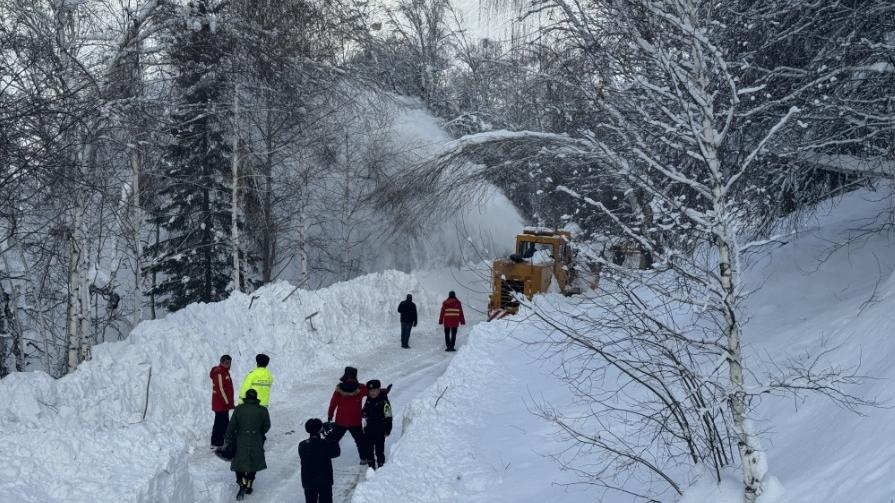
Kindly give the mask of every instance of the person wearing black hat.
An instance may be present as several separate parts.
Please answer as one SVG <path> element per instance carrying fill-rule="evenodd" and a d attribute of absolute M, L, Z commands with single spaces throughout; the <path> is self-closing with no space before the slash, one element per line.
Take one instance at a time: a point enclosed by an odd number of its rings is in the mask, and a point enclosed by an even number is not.
<path fill-rule="evenodd" d="M 231 471 L 235 472 L 239 488 L 237 500 L 243 499 L 244 495 L 252 493 L 256 472 L 267 469 L 264 450 L 265 434 L 269 431 L 271 424 L 268 410 L 260 404 L 257 393 L 255 389 L 248 389 L 245 394 L 244 402 L 236 408 L 230 421 L 225 437 L 225 451 L 227 446 L 235 444 L 236 451 L 231 463 Z"/>
<path fill-rule="evenodd" d="M 332 503 L 332 495 L 333 475 L 332 460 L 340 455 L 340 450 L 338 442 L 322 438 L 323 423 L 320 419 L 314 418 L 305 422 L 305 428 L 310 437 L 301 442 L 298 448 L 301 465 L 301 481 L 307 503 Z"/>
<path fill-rule="evenodd" d="M 269 407 L 270 394 L 273 382 L 273 376 L 268 367 L 270 360 L 268 355 L 262 353 L 256 355 L 255 359 L 257 367 L 248 374 L 243 381 L 240 393 L 240 398 L 244 400 L 246 395 L 246 391 L 250 389 L 255 389 L 261 406 L 265 407 Z"/>
<path fill-rule="evenodd" d="M 369 445 L 363 433 L 362 420 L 362 399 L 367 396 L 367 387 L 357 381 L 357 369 L 349 366 L 345 368 L 343 375 L 333 393 L 328 410 L 328 421 L 332 422 L 335 417 L 335 425 L 329 438 L 338 443 L 346 432 L 350 432 L 356 444 L 361 465 L 373 465 L 369 451 Z"/>
<path fill-rule="evenodd" d="M 391 405 L 387 393 L 382 393 L 380 380 L 369 380 L 366 385 L 368 393 L 363 409 L 363 416 L 366 421 L 364 434 L 371 447 L 371 464 L 374 459 L 376 464 L 373 468 L 381 468 L 385 463 L 384 447 L 386 438 L 391 434 L 393 422 Z"/>
<path fill-rule="evenodd" d="M 401 332 L 401 348 L 409 348 L 409 339 L 412 327 L 417 327 L 417 311 L 416 306 L 412 301 L 412 295 L 408 294 L 405 300 L 400 303 L 397 310 L 400 314 Z"/>
<path fill-rule="evenodd" d="M 212 410 L 216 413 L 211 436 L 211 447 L 215 449 L 223 446 L 224 436 L 229 423 L 229 411 L 235 408 L 234 389 L 232 380 L 229 371 L 232 362 L 232 358 L 226 354 L 220 357 L 220 363 L 217 367 L 212 368 L 209 375 L 212 382 Z"/>

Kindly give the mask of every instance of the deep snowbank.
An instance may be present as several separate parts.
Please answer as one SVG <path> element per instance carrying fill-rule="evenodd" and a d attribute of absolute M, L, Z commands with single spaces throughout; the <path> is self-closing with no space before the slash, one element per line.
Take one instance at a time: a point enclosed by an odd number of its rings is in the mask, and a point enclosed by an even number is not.
<path fill-rule="evenodd" d="M 895 238 L 890 229 L 866 234 L 861 229 L 878 229 L 893 220 L 891 191 L 859 191 L 821 207 L 792 240 L 754 264 L 748 287 L 760 289 L 748 303 L 749 322 L 744 333 L 752 355 L 773 355 L 778 362 L 788 356 L 799 358 L 831 351 L 820 359 L 821 364 L 846 369 L 859 368 L 858 373 L 869 377 L 860 386 L 847 389 L 867 399 L 880 398 L 892 405 L 895 368 Z M 770 472 L 782 482 L 785 490 L 778 503 L 890 502 L 895 495 L 895 479 L 892 475 L 895 456 L 895 408 L 861 409 L 862 417 L 814 394 L 803 398 L 773 397 L 764 401 L 759 409 L 757 427 L 765 433 Z"/>
<path fill-rule="evenodd" d="M 586 470 L 589 454 L 583 451 L 575 458 L 576 446 L 562 440 L 556 428 L 532 412 L 547 403 L 568 416 L 583 411 L 557 376 L 557 354 L 519 342 L 536 340 L 537 323 L 516 319 L 477 326 L 444 375 L 407 408 L 403 437 L 394 445 L 390 464 L 356 489 L 353 503 L 377 503 L 385 501 L 428 502 L 495 502 L 592 501 L 605 495 L 613 503 L 632 500 L 593 486 L 566 486 L 577 479 L 572 471 L 563 471 L 551 457 L 560 454 Z M 822 358 L 825 364 L 846 369 L 861 363 L 861 373 L 873 377 L 851 391 L 864 397 L 892 399 L 891 381 L 895 376 L 895 252 L 895 240 L 889 232 L 872 233 L 853 241 L 859 227 L 885 222 L 892 194 L 860 191 L 823 206 L 781 245 L 753 258 L 746 275 L 747 286 L 755 290 L 746 305 L 745 349 L 754 375 L 761 379 L 763 362 L 819 353 L 840 346 Z M 895 494 L 892 461 L 895 457 L 895 409 L 861 409 L 865 417 L 844 409 L 820 396 L 810 394 L 799 397 L 766 397 L 754 416 L 767 448 L 770 478 L 760 503 L 803 503 L 888 502 Z M 742 501 L 739 473 L 734 466 L 719 486 L 706 477 L 695 481 L 680 501 L 688 503 L 722 503 Z M 564 303 L 562 296 L 542 296 L 540 302 Z"/>
<path fill-rule="evenodd" d="M 141 324 L 127 341 L 97 346 L 92 359 L 71 375 L 56 381 L 40 373 L 12 374 L 0 382 L 0 502 L 209 502 L 184 465 L 192 449 L 206 446 L 210 420 L 207 371 L 224 351 L 234 356 L 234 380 L 241 381 L 257 352 L 270 353 L 275 380 L 271 407 L 314 370 L 340 368 L 351 356 L 393 342 L 394 306 L 407 292 L 413 293 L 429 329 L 420 328 L 417 341 L 439 342 L 431 310 L 443 298 L 448 272 L 417 277 L 391 272 L 366 276 L 319 291 L 299 291 L 283 303 L 291 288 L 281 284 L 212 305 L 196 305 L 158 321 Z M 593 486 L 563 485 L 577 481 L 574 471 L 564 471 L 550 456 L 570 451 L 553 426 L 531 412 L 546 403 L 568 415 L 582 411 L 556 373 L 556 355 L 518 342 L 533 339 L 539 329 L 534 323 L 507 320 L 476 326 L 444 375 L 407 405 L 400 421 L 406 426 L 390 450 L 389 463 L 355 491 L 354 503 L 413 502 L 590 502 L 605 494 Z M 752 264 L 746 279 L 755 292 L 747 303 L 746 350 L 752 360 L 820 352 L 823 343 L 841 348 L 825 357 L 832 365 L 849 366 L 861 361 L 863 373 L 880 379 L 867 381 L 859 390 L 863 396 L 892 399 L 891 380 L 895 375 L 895 274 L 895 241 L 890 234 L 874 233 L 834 250 L 833 243 L 845 243 L 859 225 L 866 225 L 885 210 L 889 201 L 876 194 L 858 191 L 817 212 L 796 234 Z M 762 503 L 888 502 L 895 492 L 891 461 L 895 456 L 895 409 L 869 409 L 860 417 L 816 396 L 803 399 L 766 398 L 755 416 L 767 448 L 770 474 L 783 483 L 764 496 Z M 687 491 L 685 503 L 738 501 L 739 488 L 736 471 L 720 487 L 703 478 Z M 457 290 L 470 310 L 484 305 L 484 298 Z M 543 302 L 567 302 L 562 296 L 547 295 Z M 148 381 L 149 397 L 146 418 L 142 420 Z M 586 465 L 586 455 L 573 460 Z"/>
<path fill-rule="evenodd" d="M 539 406 L 546 403 L 570 409 L 572 398 L 567 388 L 551 374 L 553 368 L 549 360 L 537 360 L 537 354 L 523 349 L 516 337 L 526 327 L 511 321 L 502 320 L 475 326 L 444 375 L 406 407 L 403 418 L 404 432 L 391 451 L 389 463 L 355 491 L 352 503 L 408 502 L 429 503 L 554 502 L 573 503 L 594 501 L 594 494 L 585 487 L 561 485 L 575 482 L 574 475 L 565 471 L 549 457 L 567 447 L 555 436 L 552 426 L 532 413 Z"/>
<path fill-rule="evenodd" d="M 413 293 L 425 319 L 437 316 L 425 307 L 436 304 L 444 292 L 429 292 L 411 276 L 393 271 L 373 274 L 317 291 L 298 290 L 284 302 L 293 288 L 284 282 L 260 289 L 252 295 L 235 294 L 223 303 L 192 305 L 161 320 L 142 322 L 125 341 L 95 346 L 91 360 L 82 364 L 76 372 L 56 381 L 41 373 L 12 374 L 0 382 L 0 485 L 1 501 L 32 502 L 74 501 L 199 502 L 185 465 L 190 449 L 208 445 L 210 406 L 208 371 L 224 352 L 234 356 L 232 373 L 237 388 L 245 374 L 254 367 L 254 355 L 260 351 L 272 356 L 270 367 L 275 377 L 271 403 L 289 398 L 277 393 L 309 374 L 327 366 L 338 367 L 351 356 L 394 341 L 387 339 L 388 331 L 367 329 L 372 326 L 383 327 L 396 324 L 395 305 L 408 293 Z"/>

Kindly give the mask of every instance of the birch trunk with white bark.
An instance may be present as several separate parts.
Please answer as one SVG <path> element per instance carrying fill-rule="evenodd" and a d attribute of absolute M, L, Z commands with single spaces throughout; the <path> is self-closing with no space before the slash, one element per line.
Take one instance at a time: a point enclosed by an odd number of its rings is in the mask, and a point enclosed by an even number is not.
<path fill-rule="evenodd" d="M 239 252 L 240 248 L 240 242 L 238 222 L 238 215 L 239 207 L 238 203 L 239 193 L 239 137 L 238 133 L 239 129 L 239 87 L 237 83 L 234 88 L 234 101 L 233 105 L 234 115 L 234 124 L 232 154 L 232 189 L 231 212 L 231 230 L 233 270 L 232 275 L 232 291 L 241 291 L 240 264 Z"/>
<path fill-rule="evenodd" d="M 712 74 L 707 60 L 717 56 L 711 47 L 694 32 L 691 36 L 692 73 L 685 84 L 694 101 L 693 107 L 699 115 L 690 119 L 699 149 L 709 175 L 712 205 L 710 234 L 718 254 L 718 272 L 720 280 L 720 309 L 723 314 L 728 368 L 728 401 L 741 460 L 744 488 L 743 503 L 754 503 L 761 493 L 766 469 L 761 445 L 749 426 L 747 395 L 744 382 L 741 325 L 738 317 L 739 255 L 735 232 L 731 225 L 733 216 L 730 211 L 729 190 L 749 161 L 748 156 L 739 170 L 724 169 L 720 154 L 727 130 L 726 126 L 719 131 L 716 127 L 717 113 L 714 103 L 716 98 L 708 87 Z M 697 26 L 698 15 L 693 4 L 687 1 L 682 13 L 685 20 L 681 27 L 685 33 Z M 729 120 L 739 101 L 734 92 L 726 112 L 719 114 Z M 726 70 L 721 61 L 714 61 L 722 70 Z"/>
<path fill-rule="evenodd" d="M 21 304 L 20 300 L 21 288 L 20 284 L 13 284 L 10 294 L 10 311 L 11 319 L 12 349 L 15 359 L 15 365 L 16 371 L 21 372 L 25 371 L 27 366 L 26 355 L 26 346 L 24 334 L 25 328 L 19 314 Z"/>
<path fill-rule="evenodd" d="M 67 372 L 74 371 L 80 362 L 82 339 L 81 325 L 79 319 L 81 311 L 80 304 L 80 283 L 79 273 L 85 252 L 77 236 L 81 217 L 80 212 L 76 210 L 76 216 L 73 229 L 69 237 L 69 276 L 68 281 L 66 337 L 67 341 Z"/>
<path fill-rule="evenodd" d="M 131 227 L 135 253 L 134 262 L 134 276 L 135 286 L 133 290 L 133 299 L 135 306 L 135 318 L 132 323 L 135 325 L 143 320 L 144 301 L 142 283 L 143 279 L 142 264 L 143 259 L 142 224 L 145 218 L 142 208 L 141 191 L 140 181 L 141 169 L 139 157 L 136 152 L 132 152 L 131 162 L 132 172 L 132 205 L 133 209 Z"/>
<path fill-rule="evenodd" d="M 299 211 L 298 220 L 298 247 L 300 270 L 301 285 L 307 288 L 310 274 L 308 268 L 309 264 L 306 240 L 307 235 L 306 224 L 305 209 L 303 208 Z"/>

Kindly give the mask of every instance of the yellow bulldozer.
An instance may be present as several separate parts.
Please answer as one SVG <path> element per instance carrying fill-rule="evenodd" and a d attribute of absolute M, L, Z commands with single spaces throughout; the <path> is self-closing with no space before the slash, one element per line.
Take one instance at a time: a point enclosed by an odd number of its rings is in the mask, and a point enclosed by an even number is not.
<path fill-rule="evenodd" d="M 571 242 L 572 236 L 570 232 L 545 228 L 527 228 L 515 237 L 515 252 L 507 258 L 500 258 L 493 261 L 492 268 L 492 291 L 489 303 L 489 321 L 505 317 L 518 311 L 520 296 L 531 299 L 534 294 L 552 291 L 571 294 L 571 281 L 574 275 Z"/>

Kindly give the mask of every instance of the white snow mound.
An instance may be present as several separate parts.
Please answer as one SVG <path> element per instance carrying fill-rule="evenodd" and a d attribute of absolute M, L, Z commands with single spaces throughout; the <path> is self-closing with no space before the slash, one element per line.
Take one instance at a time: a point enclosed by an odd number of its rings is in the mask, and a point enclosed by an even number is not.
<path fill-rule="evenodd" d="M 389 463 L 355 490 L 352 502 L 463 503 L 560 501 L 566 503 L 634 500 L 579 479 L 574 471 L 592 468 L 599 453 L 576 448 L 549 419 L 553 410 L 569 416 L 588 417 L 588 404 L 577 401 L 561 378 L 563 369 L 559 351 L 535 343 L 547 339 L 535 319 L 524 312 L 512 318 L 476 326 L 443 376 L 407 407 L 403 436 L 393 446 Z M 760 382 L 774 361 L 819 354 L 822 367 L 853 369 L 869 378 L 859 385 L 847 386 L 845 391 L 891 405 L 895 364 L 895 240 L 891 232 L 892 192 L 860 190 L 819 206 L 792 234 L 747 259 L 746 290 L 753 290 L 745 305 L 744 348 L 752 377 Z M 767 455 L 767 473 L 759 503 L 808 503 L 889 502 L 895 494 L 895 480 L 892 476 L 895 452 L 895 408 L 860 408 L 858 415 L 819 395 L 807 393 L 798 397 L 765 395 L 753 415 L 754 429 L 760 433 Z M 730 503 L 742 501 L 741 471 L 731 465 L 719 483 L 695 469 L 683 474 L 684 495 L 668 494 L 661 501 L 684 503 Z M 570 316 L 579 308 L 560 295 L 545 295 L 534 298 L 542 308 L 554 304 Z M 564 470 L 555 459 L 557 455 L 573 465 Z M 641 482 L 632 476 L 629 489 L 637 491 Z M 578 366 L 585 359 L 564 364 Z"/>
<path fill-rule="evenodd" d="M 315 291 L 299 290 L 283 301 L 294 288 L 284 282 L 262 288 L 250 295 L 238 293 L 219 303 L 191 305 L 160 320 L 142 322 L 125 341 L 96 345 L 90 358 L 74 372 L 56 381 L 41 372 L 11 374 L 0 382 L 0 491 L 2 501 L 48 503 L 57 501 L 124 502 L 194 502 L 203 499 L 195 493 L 186 464 L 192 449 L 207 446 L 211 419 L 209 370 L 225 352 L 233 357 L 232 375 L 237 389 L 246 373 L 255 367 L 254 355 L 268 353 L 275 378 L 270 407 L 288 398 L 277 393 L 320 368 L 341 366 L 349 357 L 393 341 L 384 340 L 388 331 L 368 329 L 395 324 L 397 302 L 410 292 L 421 306 L 438 305 L 411 275 L 388 270 Z M 422 309 L 419 316 L 434 316 Z"/>

